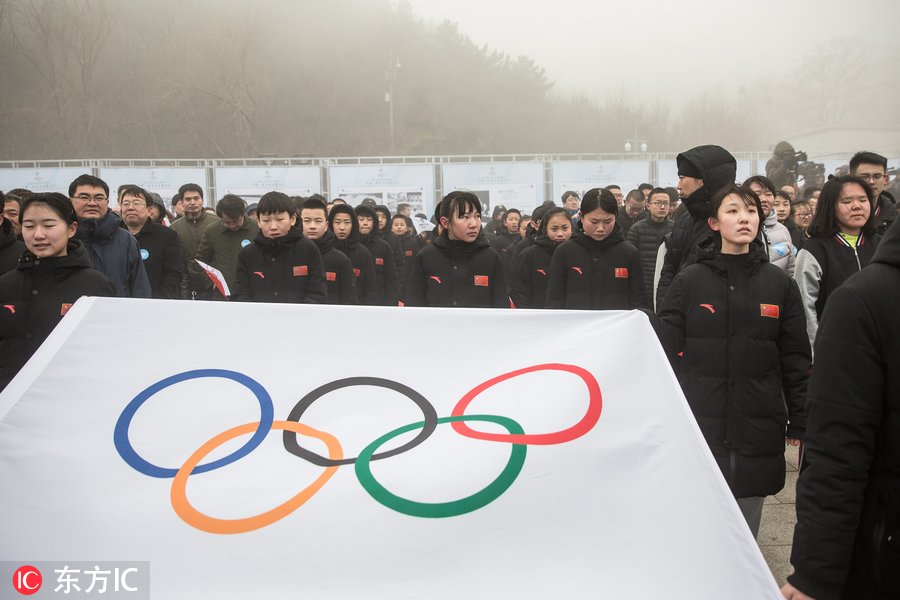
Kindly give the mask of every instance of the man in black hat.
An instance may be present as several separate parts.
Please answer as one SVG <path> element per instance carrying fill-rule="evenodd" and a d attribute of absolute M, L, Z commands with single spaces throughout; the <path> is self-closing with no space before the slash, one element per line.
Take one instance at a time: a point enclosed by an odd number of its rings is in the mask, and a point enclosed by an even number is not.
<path fill-rule="evenodd" d="M 704 145 L 687 150 L 676 157 L 679 181 L 677 188 L 685 211 L 676 216 L 675 224 L 668 242 L 657 291 L 657 300 L 663 298 L 673 278 L 680 270 L 696 261 L 696 245 L 713 232 L 707 224 L 709 203 L 713 195 L 724 186 L 734 184 L 736 176 L 736 159 L 724 148 L 714 145 Z"/>

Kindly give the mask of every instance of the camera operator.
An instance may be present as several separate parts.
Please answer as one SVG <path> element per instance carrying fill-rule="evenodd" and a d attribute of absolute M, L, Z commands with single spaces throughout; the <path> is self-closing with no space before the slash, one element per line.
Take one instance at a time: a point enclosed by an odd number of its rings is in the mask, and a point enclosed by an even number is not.
<path fill-rule="evenodd" d="M 773 183 L 777 189 L 796 182 L 797 154 L 791 144 L 785 141 L 780 141 L 774 148 L 773 155 L 767 162 L 765 167 L 766 175 Z"/>

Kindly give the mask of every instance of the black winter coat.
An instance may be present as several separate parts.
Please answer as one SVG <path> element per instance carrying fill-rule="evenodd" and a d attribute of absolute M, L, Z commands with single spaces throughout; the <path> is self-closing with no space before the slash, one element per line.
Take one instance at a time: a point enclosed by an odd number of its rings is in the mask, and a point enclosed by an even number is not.
<path fill-rule="evenodd" d="M 545 304 L 545 308 L 627 310 L 647 307 L 640 254 L 636 248 L 625 241 L 618 225 L 607 238 L 597 241 L 585 235 L 579 222 L 571 238 L 557 248 L 552 258 Z"/>
<path fill-rule="evenodd" d="M 648 218 L 649 214 L 646 210 L 642 211 L 635 219 L 629 216 L 624 206 L 618 210 L 617 218 L 617 222 L 623 231 L 623 235 L 627 237 L 630 230 L 637 223 Z"/>
<path fill-rule="evenodd" d="M 799 251 L 803 246 L 805 242 L 809 237 L 805 232 L 799 228 L 793 218 L 789 216 L 784 223 L 790 234 L 792 245 Z"/>
<path fill-rule="evenodd" d="M 376 304 L 386 306 L 397 306 L 400 298 L 400 281 L 393 251 L 388 243 L 375 234 L 371 234 L 364 236 L 360 236 L 360 243 L 368 249 L 374 262 L 376 290 Z"/>
<path fill-rule="evenodd" d="M 446 231 L 435 239 L 433 244 L 420 250 L 414 260 L 414 265 L 407 284 L 405 306 L 492 308 L 508 308 L 507 282 L 499 254 L 491 246 L 482 232 L 474 242 L 468 243 L 449 239 Z"/>
<path fill-rule="evenodd" d="M 707 224 L 709 203 L 713 195 L 725 186 L 734 184 L 736 175 L 736 161 L 732 155 L 719 146 L 706 145 L 694 148 L 679 155 L 694 165 L 702 176 L 704 185 L 689 196 L 683 199 L 682 204 L 676 212 L 674 228 L 669 240 L 657 290 L 657 299 L 664 298 L 666 290 L 674 277 L 680 270 L 696 261 L 697 246 L 712 233 Z"/>
<path fill-rule="evenodd" d="M 782 490 L 785 479 L 785 436 L 802 439 L 805 425 L 805 397 L 811 354 L 805 331 L 805 319 L 796 284 L 784 271 L 768 263 L 761 242 L 752 243 L 750 255 L 724 256 L 718 250 L 718 240 L 710 237 L 698 252 L 698 264 L 687 267 L 676 277 L 653 322 L 662 343 L 675 367 L 681 387 L 702 432 L 735 497 L 766 496 Z"/>
<path fill-rule="evenodd" d="M 0 275 L 15 269 L 19 259 L 25 250 L 25 244 L 18 240 L 10 222 L 4 218 L 0 224 Z"/>
<path fill-rule="evenodd" d="M 335 247 L 346 255 L 351 261 L 355 284 L 358 304 L 367 305 L 380 305 L 376 277 L 374 259 L 368 249 L 358 241 L 358 235 L 354 229 L 350 238 L 343 240 L 336 240 Z"/>
<path fill-rule="evenodd" d="M 511 273 L 512 258 L 514 253 L 514 246 L 521 240 L 521 236 L 517 233 L 510 234 L 504 226 L 495 236 L 487 235 L 490 244 L 500 255 L 505 273 Z"/>
<path fill-rule="evenodd" d="M 335 247 L 336 238 L 331 230 L 327 230 L 322 237 L 314 241 L 320 252 L 322 257 L 327 294 L 326 304 L 357 305 L 358 299 L 353 266 L 349 258 Z"/>
<path fill-rule="evenodd" d="M 185 262 L 181 243 L 178 235 L 173 229 L 155 223 L 149 217 L 138 233 L 134 236 L 141 250 L 141 256 L 149 282 L 153 298 L 170 299 L 182 299 L 182 283 L 185 273 Z M 126 227 L 123 221 L 122 228 Z"/>
<path fill-rule="evenodd" d="M 883 235 L 895 220 L 897 215 L 896 202 L 892 195 L 888 192 L 882 192 L 879 196 L 875 214 L 876 216 L 876 234 Z"/>
<path fill-rule="evenodd" d="M 402 262 L 400 267 L 401 279 L 401 299 L 404 299 L 406 284 L 415 265 L 415 258 L 422 246 L 414 232 L 408 232 L 402 236 L 397 236 L 393 234 L 394 238 L 400 245 L 400 251 Z"/>
<path fill-rule="evenodd" d="M 238 253 L 236 272 L 231 299 L 238 301 L 318 304 L 326 302 L 326 292 L 323 262 L 317 246 L 311 241 L 303 237 L 298 227 L 294 227 L 283 237 L 271 239 L 258 232 L 253 242 Z"/>
<path fill-rule="evenodd" d="M 545 237 L 539 237 L 517 257 L 513 273 L 510 278 L 510 298 L 516 308 L 529 308 L 540 309 L 545 307 L 551 262 L 554 253 L 560 244 Z"/>
<path fill-rule="evenodd" d="M 831 297 L 823 315 L 815 345 L 816 361 L 810 378 L 807 402 L 809 409 L 805 442 L 805 463 L 797 485 L 797 523 L 793 540 L 791 560 L 796 572 L 787 579 L 804 593 L 821 600 L 844 599 L 886 600 L 900 598 L 900 367 L 900 324 L 895 307 L 900 294 L 900 229 L 895 225 L 888 230 L 869 266 L 850 278 Z"/>
<path fill-rule="evenodd" d="M 82 296 L 116 297 L 117 293 L 114 285 L 106 276 L 94 269 L 80 241 L 70 240 L 67 250 L 67 256 L 39 259 L 29 252 L 24 253 L 16 269 L 0 276 L 0 391 L 10 381 L 49 335 L 71 306 Z"/>
<path fill-rule="evenodd" d="M 674 224 L 667 219 L 660 223 L 655 222 L 652 218 L 645 218 L 634 224 L 626 235 L 626 241 L 636 247 L 640 253 L 643 270 L 645 293 L 648 302 L 653 300 L 653 283 L 655 272 L 655 267 L 660 245 L 664 236 L 672 231 Z"/>

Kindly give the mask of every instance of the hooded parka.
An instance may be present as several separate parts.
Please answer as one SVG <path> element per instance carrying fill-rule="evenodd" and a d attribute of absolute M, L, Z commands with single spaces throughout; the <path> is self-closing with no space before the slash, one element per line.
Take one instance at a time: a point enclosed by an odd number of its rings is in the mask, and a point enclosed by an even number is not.
<path fill-rule="evenodd" d="M 707 222 L 709 215 L 709 203 L 713 195 L 724 186 L 734 184 L 736 175 L 736 160 L 726 149 L 714 145 L 706 145 L 693 148 L 677 156 L 677 161 L 687 161 L 702 176 L 703 186 L 681 200 L 684 211 L 676 212 L 675 223 L 669 239 L 657 290 L 657 300 L 662 299 L 673 278 L 680 270 L 696 261 L 697 245 L 711 233 Z"/>

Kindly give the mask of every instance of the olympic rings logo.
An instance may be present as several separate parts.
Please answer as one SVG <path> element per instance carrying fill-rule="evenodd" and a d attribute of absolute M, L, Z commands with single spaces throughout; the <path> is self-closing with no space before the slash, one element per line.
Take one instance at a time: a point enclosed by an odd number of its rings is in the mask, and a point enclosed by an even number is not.
<path fill-rule="evenodd" d="M 591 373 L 578 366 L 550 363 L 531 366 L 506 373 L 479 384 L 462 397 L 447 417 L 438 417 L 434 406 L 423 396 L 411 388 L 391 380 L 373 377 L 354 377 L 337 380 L 321 386 L 310 392 L 294 406 L 286 420 L 275 420 L 272 399 L 263 386 L 248 376 L 234 371 L 217 369 L 192 370 L 168 377 L 148 387 L 135 396 L 121 413 L 114 430 L 115 448 L 123 460 L 136 471 L 151 477 L 172 479 L 170 499 L 175 513 L 188 525 L 209 533 L 226 534 L 244 533 L 265 527 L 289 515 L 311 499 L 343 465 L 353 465 L 358 482 L 372 498 L 386 507 L 406 515 L 425 518 L 447 518 L 475 511 L 496 500 L 514 483 L 525 463 L 527 445 L 551 445 L 569 442 L 586 434 L 597 424 L 602 411 L 602 397 L 599 385 Z M 237 426 L 218 434 L 200 447 L 178 468 L 156 466 L 138 455 L 129 438 L 130 425 L 138 410 L 155 394 L 180 382 L 204 378 L 224 378 L 239 383 L 251 391 L 259 402 L 260 416 L 258 421 Z M 426 441 L 439 425 L 449 424 L 457 434 L 474 439 L 512 444 L 509 460 L 500 474 L 483 489 L 467 497 L 448 502 L 426 503 L 403 498 L 388 490 L 373 476 L 370 462 L 391 457 L 410 450 Z M 283 444 L 287 452 L 325 469 L 312 483 L 281 505 L 258 515 L 236 519 L 221 519 L 200 513 L 187 499 L 187 483 L 190 476 L 219 469 L 244 457 L 257 448 L 272 429 L 283 431 Z M 471 402 L 487 389 L 512 378 L 539 371 L 561 371 L 576 375 L 587 387 L 589 398 L 587 410 L 578 422 L 567 429 L 543 434 L 529 434 L 512 418 L 494 415 L 467 415 L 466 410 Z M 316 401 L 330 392 L 351 386 L 375 386 L 394 390 L 412 400 L 423 413 L 423 420 L 400 427 L 383 435 L 366 446 L 356 458 L 345 458 L 340 443 L 334 436 L 301 423 L 302 414 Z M 208 455 L 231 440 L 250 434 L 246 443 L 230 454 L 214 461 L 201 463 Z M 302 447 L 297 436 L 316 439 L 324 443 L 328 456 L 322 456 Z M 468 422 L 487 422 L 499 425 L 509 433 L 488 433 L 471 429 Z M 380 448 L 393 439 L 414 431 L 420 431 L 409 442 L 391 450 L 379 452 Z"/>

